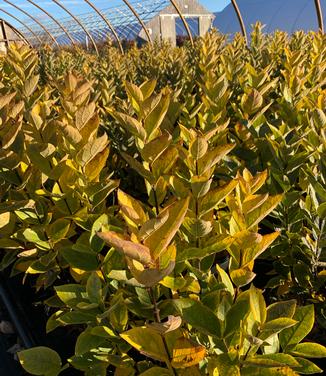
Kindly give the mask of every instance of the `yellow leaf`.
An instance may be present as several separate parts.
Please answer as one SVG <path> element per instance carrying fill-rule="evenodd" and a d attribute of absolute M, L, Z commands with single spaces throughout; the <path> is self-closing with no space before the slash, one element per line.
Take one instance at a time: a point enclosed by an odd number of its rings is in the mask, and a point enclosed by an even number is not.
<path fill-rule="evenodd" d="M 137 281 L 143 285 L 147 287 L 151 287 L 155 285 L 161 281 L 172 272 L 175 266 L 175 262 L 172 260 L 167 267 L 163 269 L 155 268 L 145 268 L 143 264 L 135 260 L 127 259 L 128 265 L 131 272 Z"/>
<path fill-rule="evenodd" d="M 266 320 L 267 313 L 265 300 L 263 296 L 262 291 L 256 288 L 252 285 L 251 286 L 249 292 L 251 313 L 252 313 L 255 320 L 261 324 L 263 324 Z"/>
<path fill-rule="evenodd" d="M 127 342 L 143 354 L 154 359 L 161 361 L 168 361 L 168 355 L 165 348 L 161 335 L 155 331 L 149 328 L 145 327 L 136 327 L 126 332 L 122 333 L 120 336 Z"/>
<path fill-rule="evenodd" d="M 142 148 L 141 154 L 144 160 L 151 163 L 157 159 L 168 147 L 171 143 L 172 139 L 172 137 L 169 133 L 165 132 L 160 136 L 156 138 L 152 141 L 146 144 L 143 149 Z"/>
<path fill-rule="evenodd" d="M 153 260 L 156 260 L 164 250 L 170 243 L 177 232 L 183 221 L 187 211 L 189 203 L 189 197 L 183 200 L 177 201 L 172 204 L 166 208 L 162 211 L 161 216 L 166 211 L 170 214 L 166 222 L 157 230 L 152 232 L 147 238 L 144 243 L 144 244 L 150 248 Z"/>
<path fill-rule="evenodd" d="M 109 148 L 106 148 L 101 152 L 96 155 L 85 167 L 85 173 L 89 181 L 97 181 L 99 180 L 99 176 L 103 168 L 105 167 L 108 156 L 110 152 Z"/>
<path fill-rule="evenodd" d="M 148 219 L 148 217 L 144 211 L 140 203 L 135 199 L 131 196 L 125 193 L 119 189 L 118 192 L 118 200 L 121 210 L 122 215 L 127 223 L 133 230 L 137 230 L 139 226 L 143 225 Z"/>
<path fill-rule="evenodd" d="M 250 270 L 251 269 L 246 268 L 243 268 L 239 269 L 233 270 L 230 272 L 230 276 L 233 282 L 237 287 L 241 287 L 246 285 L 252 281 L 255 277 L 257 275 Z"/>
<path fill-rule="evenodd" d="M 143 264 L 150 264 L 152 261 L 149 248 L 141 244 L 135 243 L 128 240 L 121 239 L 117 233 L 110 231 L 106 232 L 98 232 L 97 235 L 103 240 L 118 251 L 124 255 L 134 260 L 136 260 Z"/>
<path fill-rule="evenodd" d="M 205 347 L 189 339 L 185 338 L 181 338 L 177 340 L 173 350 L 173 356 L 171 364 L 175 368 L 182 368 L 191 367 L 201 362 L 205 357 L 206 351 Z"/>
<path fill-rule="evenodd" d="M 75 123 L 78 130 L 81 130 L 93 116 L 96 108 L 95 102 L 92 102 L 80 108 L 76 113 Z"/>

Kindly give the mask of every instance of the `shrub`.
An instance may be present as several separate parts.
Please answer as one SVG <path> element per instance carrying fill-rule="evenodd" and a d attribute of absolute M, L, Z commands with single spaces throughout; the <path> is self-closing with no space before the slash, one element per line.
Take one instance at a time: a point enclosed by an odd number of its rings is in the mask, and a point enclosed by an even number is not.
<path fill-rule="evenodd" d="M 47 332 L 69 325 L 80 328 L 73 357 L 64 366 L 56 352 L 43 346 L 19 352 L 20 362 L 27 372 L 38 375 L 56 375 L 71 366 L 89 375 L 104 375 L 111 370 L 116 375 L 291 375 L 323 372 L 308 359 L 326 356 L 326 349 L 319 343 L 303 341 L 315 325 L 315 310 L 319 325 L 323 326 L 325 263 L 325 91 L 323 86 L 325 39 L 321 34 L 296 34 L 290 39 L 282 33 L 264 37 L 258 24 L 254 31 L 250 49 L 244 49 L 244 40 L 238 36 L 228 45 L 224 37 L 214 32 L 197 41 L 194 49 L 188 45 L 175 49 L 168 45 L 132 49 L 123 57 L 112 47 L 99 59 L 80 51 L 74 55 L 66 51 L 58 55 L 47 50 L 41 52 L 41 62 L 34 51 L 24 47 L 13 47 L 1 62 L 0 123 L 0 247 L 2 251 L 1 270 L 11 267 L 11 274 L 23 273 L 37 288 L 53 291 L 53 295 L 44 302 L 53 312 L 47 323 Z M 263 290 L 255 286 L 257 259 L 269 260 L 272 276 L 266 278 Z M 223 269 L 219 261 L 227 253 L 228 267 Z"/>

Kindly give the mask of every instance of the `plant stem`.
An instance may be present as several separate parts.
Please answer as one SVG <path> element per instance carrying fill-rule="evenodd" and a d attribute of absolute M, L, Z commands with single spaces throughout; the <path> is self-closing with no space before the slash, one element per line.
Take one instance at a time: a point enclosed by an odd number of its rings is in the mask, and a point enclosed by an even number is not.
<path fill-rule="evenodd" d="M 153 312 L 154 314 L 154 318 L 157 323 L 161 323 L 160 312 L 159 308 L 158 307 L 153 287 L 148 287 L 147 290 L 154 308 Z M 161 334 L 162 339 L 167 357 L 166 364 L 168 368 L 172 375 L 177 376 L 177 374 L 175 370 L 172 366 L 171 364 L 171 360 L 168 347 L 164 334 Z"/>
<path fill-rule="evenodd" d="M 153 313 L 154 311 L 154 316 L 155 320 L 157 323 L 161 323 L 160 313 L 155 296 L 153 289 L 153 287 L 149 287 L 151 288 L 147 288 L 147 290 L 154 308 Z"/>

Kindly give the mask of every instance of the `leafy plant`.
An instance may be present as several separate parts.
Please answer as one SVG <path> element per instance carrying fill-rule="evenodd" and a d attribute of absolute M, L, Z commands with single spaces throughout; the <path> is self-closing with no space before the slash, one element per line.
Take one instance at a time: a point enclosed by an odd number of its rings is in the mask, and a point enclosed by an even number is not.
<path fill-rule="evenodd" d="M 56 352 L 43 346 L 19 352 L 19 360 L 30 374 L 53 376 L 72 366 L 86 375 L 105 375 L 111 371 L 116 375 L 289 375 L 318 373 L 323 371 L 308 359 L 326 357 L 326 351 L 313 330 L 324 326 L 325 240 L 325 115 L 324 64 L 325 38 L 319 34 L 298 33 L 289 39 L 283 32 L 264 37 L 260 24 L 255 26 L 250 49 L 244 49 L 244 39 L 237 35 L 231 43 L 214 31 L 196 42 L 194 49 L 188 45 L 175 49 L 168 45 L 130 49 L 123 57 L 109 45 L 99 59 L 81 50 L 77 53 L 43 50 L 39 61 L 36 51 L 14 45 L 0 63 L 0 143 L 0 226 L 1 270 L 11 268 L 11 275 L 20 273 L 38 289 L 47 289 L 49 298 L 44 301 L 51 313 L 46 328 L 48 333 L 63 325 L 78 329 L 74 354 L 65 365 Z M 261 289 L 255 277 L 262 277 L 259 267 L 261 260 L 269 262 L 270 270 Z"/>

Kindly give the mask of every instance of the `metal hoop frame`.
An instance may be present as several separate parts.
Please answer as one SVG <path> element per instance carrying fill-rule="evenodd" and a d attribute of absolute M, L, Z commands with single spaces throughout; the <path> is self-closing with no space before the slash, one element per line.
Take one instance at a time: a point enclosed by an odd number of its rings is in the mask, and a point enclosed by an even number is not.
<path fill-rule="evenodd" d="M 233 6 L 237 16 L 240 26 L 242 33 L 243 36 L 247 45 L 248 45 L 248 40 L 246 28 L 245 26 L 241 12 L 236 0 L 231 0 L 231 2 Z"/>
<path fill-rule="evenodd" d="M 131 11 L 133 14 L 135 16 L 142 27 L 145 33 L 149 43 L 152 45 L 153 45 L 153 42 L 151 37 L 145 24 L 140 17 L 138 13 L 135 9 L 130 3 L 128 0 L 123 0 L 123 1 Z"/>
<path fill-rule="evenodd" d="M 118 44 L 118 46 L 122 54 L 124 53 L 123 47 L 120 38 L 113 25 L 103 12 L 94 4 L 93 0 L 82 0 L 91 7 L 93 11 L 97 14 L 108 27 L 112 33 Z M 89 39 L 97 54 L 99 54 L 96 42 L 90 32 L 81 20 L 77 17 L 64 5 L 58 0 L 51 0 L 51 2 L 55 4 L 65 11 L 83 30 Z M 63 24 L 58 21 L 57 18 L 52 15 L 41 6 L 32 0 L 26 0 L 31 4 L 36 7 L 50 18 L 54 22 L 55 22 L 68 38 L 73 45 L 76 45 L 75 40 Z M 148 42 L 152 45 L 153 41 L 145 23 L 140 16 L 135 7 L 131 4 L 129 0 L 122 0 L 137 20 L 144 31 Z M 43 29 L 55 44 L 59 47 L 59 43 L 53 34 L 37 19 L 17 5 L 8 0 L 3 0 L 30 18 Z M 182 13 L 178 4 L 177 0 L 169 0 L 169 2 L 173 7 L 179 16 L 185 28 L 192 45 L 194 45 L 193 36 L 186 18 Z M 248 45 L 248 37 L 245 25 L 237 0 L 231 0 L 232 5 L 236 14 L 241 30 L 243 36 L 247 45 Z M 319 30 L 324 33 L 323 15 L 320 0 L 314 0 L 318 22 Z M 39 36 L 34 32 L 24 23 L 21 24 L 27 29 L 40 41 Z M 15 16 L 13 18 L 17 20 Z"/>
<path fill-rule="evenodd" d="M 0 11 L 6 14 L 10 17 L 14 19 L 15 21 L 19 23 L 25 28 L 34 36 L 37 41 L 38 39 L 39 44 L 42 45 L 43 43 L 39 36 L 27 25 L 17 17 L 6 10 L 5 10 L 1 8 L 0 7 Z M 32 46 L 34 45 L 30 42 L 28 43 Z M 24 38 L 27 40 L 27 37 Z"/>
<path fill-rule="evenodd" d="M 2 0 L 6 3 L 17 9 L 19 11 L 31 19 L 37 24 L 45 31 L 55 44 L 58 48 L 60 48 L 59 44 L 52 34 L 49 31 L 43 24 L 34 17 L 24 10 L 15 4 L 14 4 L 8 0 Z"/>
<path fill-rule="evenodd" d="M 102 19 L 109 28 L 113 34 L 118 44 L 120 50 L 123 55 L 124 53 L 124 51 L 120 40 L 119 37 L 114 28 L 110 22 L 104 14 L 89 0 L 84 0 Z"/>
<path fill-rule="evenodd" d="M 71 42 L 73 46 L 76 46 L 76 44 L 75 42 L 69 33 L 66 29 L 59 21 L 43 8 L 39 5 L 35 3 L 35 2 L 31 0 L 26 0 L 40 10 L 45 14 L 58 25 L 61 29 L 67 36 Z"/>
<path fill-rule="evenodd" d="M 4 24 L 7 24 L 10 28 L 12 30 L 28 45 L 31 46 L 31 44 L 22 33 L 13 26 L 8 22 L 4 20 L 1 20 L 4 36 L 6 39 L 6 45 L 8 46 L 9 44 L 8 39 L 6 34 L 6 30 L 4 28 Z"/>
<path fill-rule="evenodd" d="M 314 0 L 316 9 L 317 16 L 319 29 L 322 34 L 324 34 L 324 29 L 323 14 L 321 6 L 320 0 Z"/>
<path fill-rule="evenodd" d="M 70 11 L 62 4 L 57 0 L 52 0 L 52 2 L 53 2 L 64 10 L 70 17 L 74 19 L 74 20 L 84 31 L 90 40 L 94 48 L 97 55 L 99 55 L 99 52 L 96 44 L 91 34 L 90 33 L 81 21 Z"/>
<path fill-rule="evenodd" d="M 194 45 L 194 43 L 191 31 L 185 17 L 183 15 L 178 5 L 175 0 L 170 0 L 170 2 L 173 6 L 177 12 L 181 19 L 183 23 L 190 40 L 190 41 L 193 47 Z"/>

